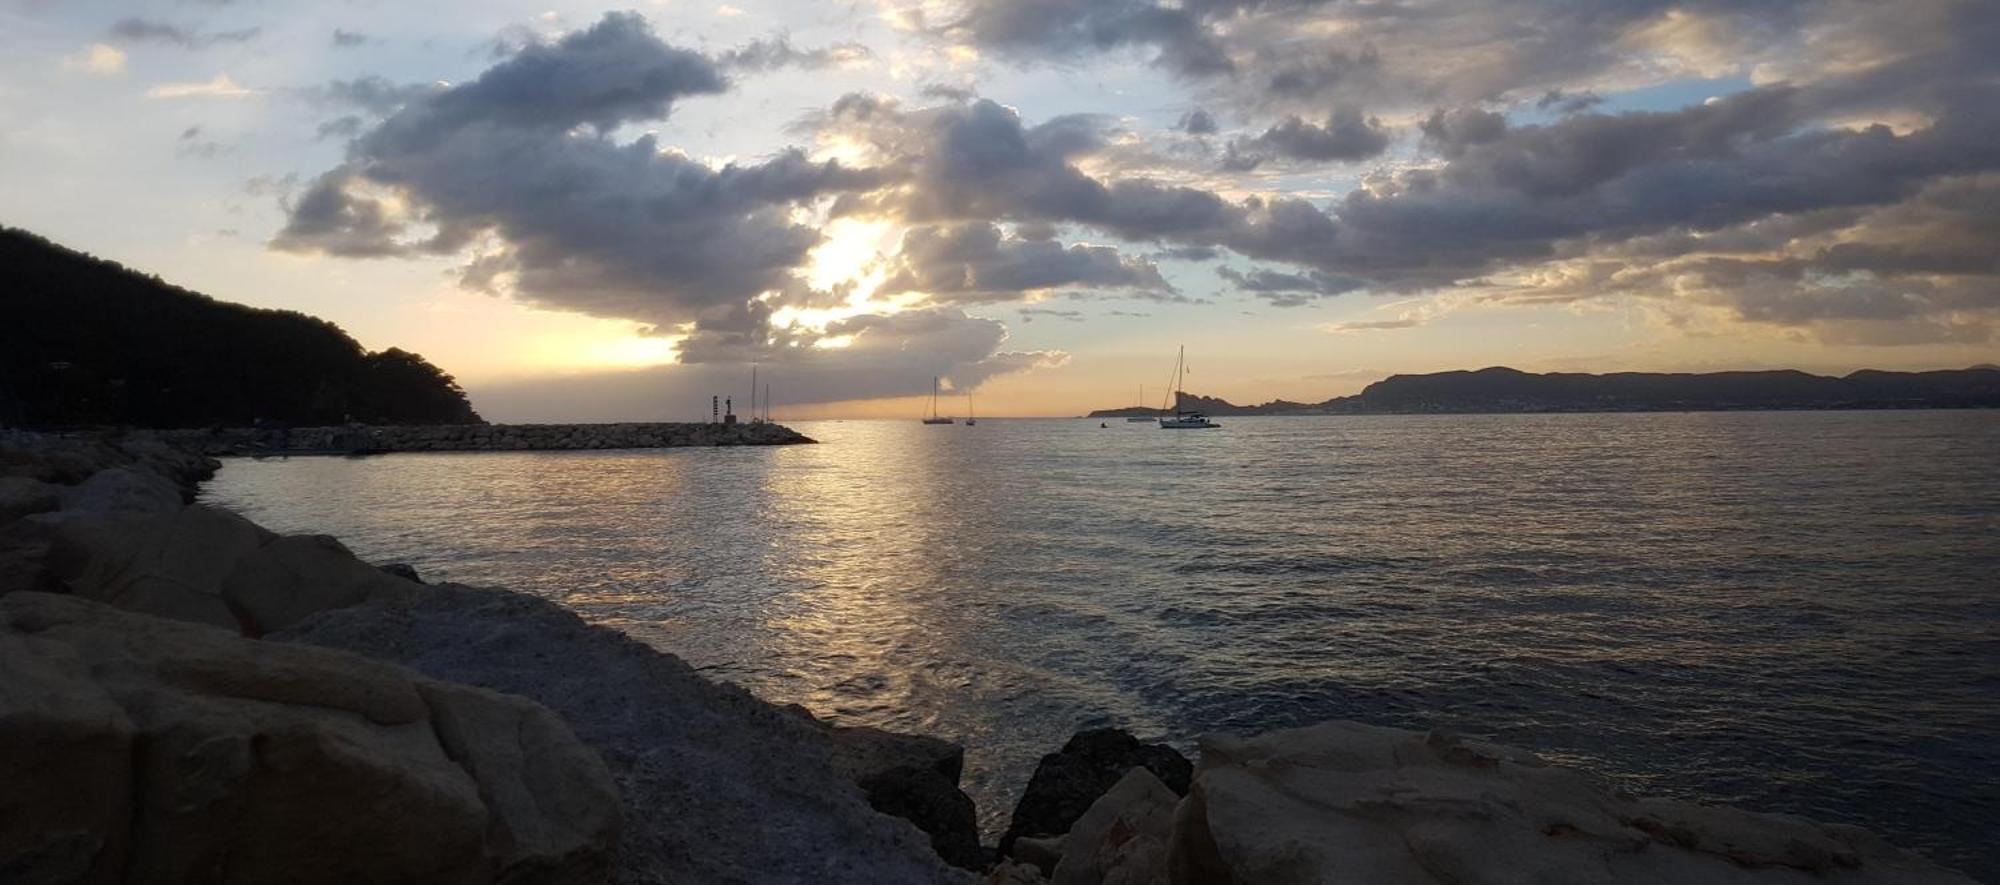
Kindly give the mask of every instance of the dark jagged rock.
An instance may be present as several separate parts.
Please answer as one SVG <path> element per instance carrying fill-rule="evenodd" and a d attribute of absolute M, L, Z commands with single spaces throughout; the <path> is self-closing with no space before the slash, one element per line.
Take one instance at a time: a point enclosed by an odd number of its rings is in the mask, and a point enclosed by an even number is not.
<path fill-rule="evenodd" d="M 961 868 L 982 871 L 990 860 L 989 853 L 979 844 L 976 806 L 958 786 L 955 778 L 947 778 L 934 769 L 920 766 L 898 766 L 870 774 L 857 780 L 872 808 L 879 812 L 910 821 L 930 837 L 932 848 L 948 863 Z"/>
<path fill-rule="evenodd" d="M 405 563 L 390 563 L 379 566 L 382 571 L 418 584 L 425 584 L 414 567 Z"/>
<path fill-rule="evenodd" d="M 991 858 L 980 844 L 976 809 L 972 800 L 959 788 L 965 749 L 952 742 L 929 736 L 898 733 L 869 728 L 831 727 L 834 765 L 865 792 L 870 806 L 877 811 L 910 821 L 930 837 L 933 849 L 947 862 L 964 869 L 983 870 Z M 820 729 L 827 727 L 804 708 L 794 705 L 785 707 Z"/>
<path fill-rule="evenodd" d="M 1193 764 L 1173 748 L 1162 744 L 1145 744 L 1121 729 L 1086 729 L 1073 736 L 1059 752 L 1043 756 L 1015 809 L 999 848 L 1002 855 L 1008 854 L 1017 838 L 1028 836 L 1053 836 L 1067 833 L 1086 810 L 1133 768 L 1145 767 L 1177 795 L 1186 795 L 1193 773 Z"/>

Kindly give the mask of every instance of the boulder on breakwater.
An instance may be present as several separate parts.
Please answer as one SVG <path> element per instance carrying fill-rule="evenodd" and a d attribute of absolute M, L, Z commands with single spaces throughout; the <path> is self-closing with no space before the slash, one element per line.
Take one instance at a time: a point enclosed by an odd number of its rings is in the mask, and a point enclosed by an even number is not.
<path fill-rule="evenodd" d="M 1526 882 L 1680 885 L 1767 885 L 1816 882 L 1849 885 L 1972 885 L 1972 880 L 1897 849 L 1859 828 L 1673 801 L 1638 799 L 1614 792 L 1588 773 L 1546 763 L 1528 752 L 1435 734 L 1336 721 L 1247 737 L 1204 738 L 1191 788 L 1182 799 L 1144 768 L 1133 768 L 1095 802 L 1062 839 L 1037 844 L 1054 852 L 1051 876 L 1033 858 L 1008 858 L 985 881 L 1013 885 L 1299 885 L 1347 881 L 1386 885 L 1509 885 Z"/>
<path fill-rule="evenodd" d="M 957 787 L 963 748 L 932 738 L 832 727 L 799 708 L 770 705 L 733 686 L 710 683 L 682 662 L 535 597 L 452 585 L 429 586 L 363 562 L 327 536 L 279 536 L 223 509 L 183 503 L 216 463 L 149 440 L 84 439 L 15 434 L 0 436 L 0 608 L 0 653 L 0 784 L 0 881 L 321 881 L 268 866 L 287 852 L 340 881 L 954 883 L 972 878 L 939 856 L 970 866 L 983 862 L 970 802 Z M 329 818 L 327 843 L 299 846 L 302 809 Z M 597 767 L 604 789 L 578 788 L 572 748 Z M 117 795 L 156 796 L 164 815 L 118 802 Z M 306 647 L 349 643 L 362 657 Z M 375 806 L 384 796 L 410 808 L 390 814 Z M 198 798 L 199 813 L 172 810 Z"/>
<path fill-rule="evenodd" d="M 585 450 L 806 444 L 815 441 L 785 426 L 769 422 L 743 422 L 731 424 L 707 423 L 508 424 L 302 427 L 285 429 L 226 428 L 143 431 L 147 435 L 174 446 L 212 456 L 302 453 Z"/>
<path fill-rule="evenodd" d="M 731 684 L 711 682 L 680 659 L 605 627 L 590 625 L 555 602 L 509 591 L 442 584 L 420 588 L 422 592 L 324 612 L 270 638 L 349 651 L 399 664 L 424 675 L 532 698 L 563 716 L 609 766 L 629 822 L 616 872 L 624 883 L 939 883 L 967 881 L 972 875 L 947 865 L 940 854 L 961 862 L 980 862 L 972 803 L 956 787 L 963 749 L 942 740 L 829 726 L 801 708 L 772 705 Z"/>
<path fill-rule="evenodd" d="M 189 881 L 331 883 L 577 883 L 605 881 L 619 826 L 614 787 L 602 763 L 552 712 L 520 698 L 416 677 L 402 668 L 328 650 L 245 639 L 208 627 L 126 612 L 76 597 L 26 592 L 0 597 L 0 781 L 0 880 L 15 882 Z"/>

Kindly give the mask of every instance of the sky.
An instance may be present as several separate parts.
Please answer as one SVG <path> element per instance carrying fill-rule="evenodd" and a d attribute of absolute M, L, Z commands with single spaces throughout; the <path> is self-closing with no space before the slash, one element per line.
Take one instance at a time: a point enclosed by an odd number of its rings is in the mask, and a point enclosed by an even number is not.
<path fill-rule="evenodd" d="M 747 401 L 754 363 L 778 418 L 918 416 L 939 377 L 953 413 L 1056 416 L 1162 399 L 1179 347 L 1187 347 L 1187 390 L 1240 402 L 1325 400 L 1392 374 L 1505 365 L 1531 371 L 1936 369 L 2000 361 L 2000 6 L 1993 0 L 909 0 L 586 3 L 0 0 L 0 221 L 223 299 L 332 319 L 368 347 L 416 350 L 455 375 L 489 420 L 688 420 L 705 416 L 711 394 Z"/>

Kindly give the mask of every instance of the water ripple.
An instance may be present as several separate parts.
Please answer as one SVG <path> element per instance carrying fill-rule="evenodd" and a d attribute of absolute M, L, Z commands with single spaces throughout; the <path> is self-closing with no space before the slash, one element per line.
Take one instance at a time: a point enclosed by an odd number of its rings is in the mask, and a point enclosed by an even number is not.
<path fill-rule="evenodd" d="M 645 452 L 405 455 L 379 459 L 231 463 L 209 494 L 279 530 L 334 533 L 369 559 L 412 562 L 427 576 L 540 592 L 759 692 L 848 722 L 936 732 L 969 745 L 967 780 L 989 828 L 1002 821 L 1034 761 L 1078 727 L 1114 723 L 1186 744 L 1205 730 L 1270 728 L 1341 716 L 1416 727 L 1441 726 L 1536 748 L 1633 789 L 1863 824 L 1987 879 L 2000 875 L 2000 521 L 2000 414 L 1969 412 L 1230 419 L 1224 432 L 1189 435 L 1079 421 L 983 421 L 975 428 L 872 421 L 800 425 L 825 446 Z"/>

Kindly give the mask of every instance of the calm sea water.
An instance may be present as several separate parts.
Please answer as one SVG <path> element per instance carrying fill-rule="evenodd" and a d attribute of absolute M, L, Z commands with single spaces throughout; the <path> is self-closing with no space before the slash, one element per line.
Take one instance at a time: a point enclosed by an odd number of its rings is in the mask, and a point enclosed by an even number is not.
<path fill-rule="evenodd" d="M 546 595 L 779 701 L 798 702 L 840 721 L 940 734 L 968 745 L 968 783 L 988 827 L 1002 823 L 1035 760 L 1082 726 L 1111 723 L 1185 744 L 1206 730 L 1271 728 L 1337 717 L 1482 735 L 1600 771 L 1629 789 L 1863 824 L 1982 878 L 2000 879 L 2000 412 L 1232 418 L 1221 431 L 1171 432 L 1120 422 L 985 419 L 975 428 L 899 422 L 800 423 L 822 446 L 603 453 L 451 454 L 229 463 L 207 494 L 277 530 L 335 533 L 364 558 L 413 563 L 427 578 L 502 585 Z"/>

